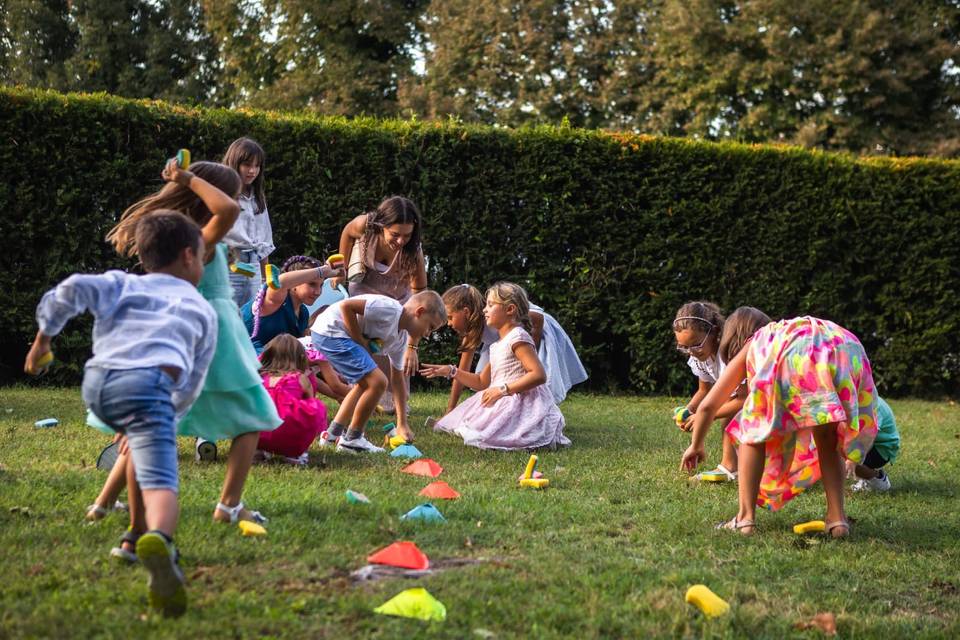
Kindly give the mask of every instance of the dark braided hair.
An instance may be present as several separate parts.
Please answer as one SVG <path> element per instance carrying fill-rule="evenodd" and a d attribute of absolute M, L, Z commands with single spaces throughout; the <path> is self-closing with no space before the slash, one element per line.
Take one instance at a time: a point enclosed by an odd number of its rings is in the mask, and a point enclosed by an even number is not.
<path fill-rule="evenodd" d="M 312 268 L 316 269 L 322 267 L 323 263 L 313 257 L 302 255 L 297 255 L 287 259 L 281 267 L 281 273 L 303 270 Z M 260 324 L 260 313 L 268 286 L 264 283 L 253 302 L 251 310 L 254 321 L 253 331 L 250 336 L 252 340 L 258 335 Z"/>

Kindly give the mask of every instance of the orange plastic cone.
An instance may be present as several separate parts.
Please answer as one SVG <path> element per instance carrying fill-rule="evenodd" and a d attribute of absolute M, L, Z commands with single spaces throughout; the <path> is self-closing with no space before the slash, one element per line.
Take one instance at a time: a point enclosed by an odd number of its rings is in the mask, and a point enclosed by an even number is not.
<path fill-rule="evenodd" d="M 428 485 L 421 491 L 419 495 L 434 499 L 447 499 L 451 500 L 459 498 L 461 495 L 444 481 L 437 481 Z"/>
<path fill-rule="evenodd" d="M 367 562 L 371 564 L 380 564 L 416 570 L 425 570 L 429 568 L 429 559 L 413 542 L 401 541 L 392 544 L 368 556 Z"/>
<path fill-rule="evenodd" d="M 428 458 L 424 458 L 415 461 L 401 469 L 402 472 L 417 475 L 432 477 L 437 477 L 442 473 L 443 469 L 438 463 L 433 460 Z"/>

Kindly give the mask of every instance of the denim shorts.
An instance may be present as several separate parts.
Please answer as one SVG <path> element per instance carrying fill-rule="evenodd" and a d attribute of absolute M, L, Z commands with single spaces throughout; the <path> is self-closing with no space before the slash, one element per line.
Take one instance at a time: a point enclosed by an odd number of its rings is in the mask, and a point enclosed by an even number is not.
<path fill-rule="evenodd" d="M 237 306 L 241 307 L 257 295 L 262 285 L 260 262 L 255 251 L 236 251 L 238 257 L 238 261 L 252 264 L 256 266 L 256 274 L 252 277 L 248 277 L 244 275 L 230 272 L 229 279 L 233 293 L 233 299 Z"/>
<path fill-rule="evenodd" d="M 83 400 L 91 411 L 115 431 L 126 435 L 134 465 L 136 477 L 142 489 L 167 489 L 178 492 L 177 453 L 175 434 L 175 410 L 171 398 L 173 381 L 169 375 L 158 367 L 123 370 L 88 367 L 85 372 L 82 389 Z"/>
<path fill-rule="evenodd" d="M 313 346 L 327 358 L 337 373 L 344 377 L 349 384 L 354 384 L 378 367 L 368 351 L 349 338 L 334 337 L 324 336 L 315 332 L 311 332 Z"/>

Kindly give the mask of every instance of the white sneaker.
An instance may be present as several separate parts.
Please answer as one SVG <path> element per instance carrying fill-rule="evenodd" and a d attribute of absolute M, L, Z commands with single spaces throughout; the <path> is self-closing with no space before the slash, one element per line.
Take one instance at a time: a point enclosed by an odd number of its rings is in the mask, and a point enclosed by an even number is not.
<path fill-rule="evenodd" d="M 217 459 L 217 447 L 215 442 L 203 439 L 198 437 L 196 440 L 195 449 L 195 460 L 198 462 L 215 462 Z"/>
<path fill-rule="evenodd" d="M 863 491 L 874 491 L 885 492 L 891 490 L 891 485 L 888 474 L 870 479 L 859 479 L 852 487 L 852 491 L 860 492 Z"/>
<path fill-rule="evenodd" d="M 384 453 L 385 449 L 377 446 L 367 440 L 364 436 L 350 440 L 341 437 L 335 451 L 341 452 L 356 453 Z"/>
<path fill-rule="evenodd" d="M 329 435 L 327 431 L 323 431 L 317 438 L 318 447 L 322 449 L 325 448 L 335 446 L 337 443 L 338 437 L 333 437 Z"/>
<path fill-rule="evenodd" d="M 297 457 L 290 457 L 284 456 L 282 457 L 283 461 L 289 464 L 296 466 L 307 466 L 309 459 L 308 453 L 306 452 Z"/>

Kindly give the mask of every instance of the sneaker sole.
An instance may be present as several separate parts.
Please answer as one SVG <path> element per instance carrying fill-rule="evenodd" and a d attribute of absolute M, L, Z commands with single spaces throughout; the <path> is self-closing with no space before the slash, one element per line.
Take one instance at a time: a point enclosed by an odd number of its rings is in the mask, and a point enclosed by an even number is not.
<path fill-rule="evenodd" d="M 159 534 L 147 533 L 140 537 L 136 546 L 137 556 L 150 575 L 148 582 L 150 607 L 160 611 L 165 617 L 178 617 L 186 611 L 187 604 L 186 591 L 182 574 L 177 570 L 166 541 Z"/>
<path fill-rule="evenodd" d="M 369 453 L 384 453 L 385 449 L 373 450 L 362 448 L 355 448 L 349 447 L 341 443 L 337 445 L 336 452 L 345 452 L 354 455 Z"/>
<path fill-rule="evenodd" d="M 215 462 L 217 458 L 217 448 L 214 442 L 209 441 L 202 443 L 196 448 L 196 452 L 198 461 L 207 462 Z"/>

